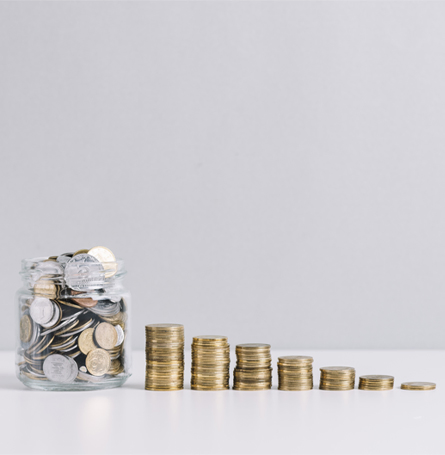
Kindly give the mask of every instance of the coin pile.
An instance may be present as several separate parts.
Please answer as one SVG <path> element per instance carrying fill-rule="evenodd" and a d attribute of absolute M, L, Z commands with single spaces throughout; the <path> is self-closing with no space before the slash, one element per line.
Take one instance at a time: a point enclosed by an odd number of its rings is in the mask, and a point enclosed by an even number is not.
<path fill-rule="evenodd" d="M 151 324 L 145 326 L 146 340 L 146 365 L 145 390 L 178 390 L 183 389 L 184 379 L 184 326 L 180 324 Z"/>
<path fill-rule="evenodd" d="M 33 260 L 23 274 L 28 288 L 32 290 L 31 295 L 27 294 L 20 297 L 20 347 L 18 351 L 18 363 L 20 375 L 33 380 L 50 381 L 57 383 L 78 383 L 107 381 L 124 371 L 124 347 L 126 335 L 127 307 L 124 298 L 108 291 L 118 270 L 117 262 L 112 252 L 104 247 L 96 247 L 91 249 Z"/>
<path fill-rule="evenodd" d="M 386 375 L 367 375 L 363 376 L 360 376 L 359 380 L 359 384 L 358 388 L 362 390 L 380 391 L 389 390 L 393 389 L 394 383 L 394 377 Z"/>
<path fill-rule="evenodd" d="M 355 383 L 355 369 L 351 367 L 337 366 L 329 366 L 327 367 L 320 368 L 321 374 L 320 379 L 320 383 L 319 388 L 322 390 L 341 391 L 354 389 Z"/>
<path fill-rule="evenodd" d="M 230 369 L 230 347 L 226 336 L 212 335 L 205 335 L 193 337 L 192 350 L 191 388 L 195 390 L 220 390 L 229 389 Z"/>
<path fill-rule="evenodd" d="M 405 390 L 420 391 L 433 390 L 437 387 L 435 383 L 427 382 L 406 382 L 401 384 L 401 389 Z"/>
<path fill-rule="evenodd" d="M 236 390 L 259 390 L 270 389 L 272 385 L 272 376 L 270 344 L 255 343 L 253 344 L 242 344 L 236 346 L 237 363 L 234 372 L 234 381 L 233 388 Z"/>
<path fill-rule="evenodd" d="M 278 371 L 279 383 L 278 390 L 296 391 L 309 390 L 313 388 L 313 377 L 312 368 L 313 358 L 309 356 L 284 356 L 278 358 Z"/>

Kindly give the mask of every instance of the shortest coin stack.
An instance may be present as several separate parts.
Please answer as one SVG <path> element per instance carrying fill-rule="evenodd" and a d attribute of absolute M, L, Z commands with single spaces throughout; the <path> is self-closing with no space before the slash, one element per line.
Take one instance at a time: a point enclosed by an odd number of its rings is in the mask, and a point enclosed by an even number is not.
<path fill-rule="evenodd" d="M 394 383 L 394 377 L 386 375 L 367 375 L 363 376 L 360 376 L 359 380 L 359 384 L 358 388 L 362 390 L 380 391 L 389 390 L 393 389 Z"/>
<path fill-rule="evenodd" d="M 278 358 L 278 371 L 279 383 L 278 388 L 279 390 L 294 391 L 298 391 L 309 390 L 313 388 L 313 377 L 312 368 L 313 358 L 309 356 L 284 356 Z"/>
<path fill-rule="evenodd" d="M 401 389 L 406 390 L 418 391 L 433 390 L 437 387 L 435 383 L 427 382 L 406 382 L 401 384 Z"/>
<path fill-rule="evenodd" d="M 180 324 L 150 324 L 145 327 L 146 331 L 146 373 L 145 390 L 178 390 L 183 389 L 184 375 L 184 326 Z"/>
<path fill-rule="evenodd" d="M 355 383 L 355 369 L 351 367 L 339 366 L 330 366 L 326 367 L 320 368 L 321 374 L 320 379 L 320 383 L 319 387 L 321 390 L 340 391 L 349 390 L 354 389 Z"/>
<path fill-rule="evenodd" d="M 256 343 L 252 344 L 242 344 L 236 346 L 237 364 L 234 370 L 234 382 L 233 389 L 238 390 L 259 390 L 270 389 L 272 384 L 272 373 L 270 348 L 269 344 Z"/>
<path fill-rule="evenodd" d="M 192 350 L 191 388 L 195 390 L 223 390 L 229 388 L 230 370 L 229 371 L 230 361 L 230 346 L 228 343 L 227 337 L 215 335 L 205 335 L 193 337 Z"/>

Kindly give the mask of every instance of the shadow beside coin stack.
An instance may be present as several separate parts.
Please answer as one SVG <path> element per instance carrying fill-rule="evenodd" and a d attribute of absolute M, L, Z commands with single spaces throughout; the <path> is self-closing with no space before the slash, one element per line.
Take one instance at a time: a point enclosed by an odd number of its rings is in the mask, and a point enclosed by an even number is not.
<path fill-rule="evenodd" d="M 223 336 L 206 335 L 193 337 L 192 350 L 191 387 L 194 390 L 222 390 L 229 389 L 230 369 L 230 346 L 228 343 L 227 337 Z"/>
<path fill-rule="evenodd" d="M 283 356 L 278 358 L 278 371 L 279 383 L 278 390 L 295 391 L 311 390 L 313 387 L 313 375 L 312 368 L 313 358 L 309 356 Z"/>
<path fill-rule="evenodd" d="M 261 390 L 270 389 L 272 385 L 272 377 L 270 344 L 254 343 L 252 344 L 241 344 L 236 346 L 237 363 L 234 372 L 234 380 L 233 389 L 238 390 Z"/>
<path fill-rule="evenodd" d="M 150 324 L 145 327 L 146 339 L 146 366 L 145 389 L 156 391 L 179 390 L 184 388 L 184 326 L 180 324 Z"/>

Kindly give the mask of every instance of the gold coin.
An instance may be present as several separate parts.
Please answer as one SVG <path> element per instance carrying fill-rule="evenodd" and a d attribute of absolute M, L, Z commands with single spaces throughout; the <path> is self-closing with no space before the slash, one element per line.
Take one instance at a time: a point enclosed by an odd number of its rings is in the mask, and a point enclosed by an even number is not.
<path fill-rule="evenodd" d="M 236 346 L 236 349 L 239 350 L 266 350 L 270 349 L 271 346 L 269 344 L 259 343 L 250 343 L 246 344 L 240 344 Z"/>
<path fill-rule="evenodd" d="M 86 358 L 85 364 L 88 370 L 92 375 L 97 376 L 101 376 L 107 373 L 111 365 L 111 361 L 109 353 L 103 349 L 98 349 L 93 350 L 89 352 Z"/>
<path fill-rule="evenodd" d="M 292 364 L 293 365 L 308 364 L 312 364 L 313 362 L 313 358 L 309 356 L 294 356 L 290 355 L 292 356 L 286 356 L 278 357 L 278 363 L 280 363 L 284 365 Z"/>
<path fill-rule="evenodd" d="M 26 343 L 30 341 L 32 333 L 32 323 L 31 319 L 29 315 L 25 314 L 26 315 L 23 315 L 20 321 L 20 340 L 24 343 Z"/>
<path fill-rule="evenodd" d="M 401 389 L 406 390 L 433 390 L 437 387 L 435 383 L 427 382 L 406 382 L 401 384 Z"/>
<path fill-rule="evenodd" d="M 117 267 L 116 259 L 112 251 L 105 247 L 101 246 L 97 246 L 87 251 L 88 254 L 96 258 L 102 265 L 105 271 L 105 278 L 109 278 L 115 275 L 117 271 L 118 265 Z"/>
<path fill-rule="evenodd" d="M 118 340 L 118 336 L 116 330 L 112 324 L 105 322 L 101 322 L 96 328 L 94 334 L 95 340 L 100 347 L 106 349 L 110 349 L 114 348 Z"/>
<path fill-rule="evenodd" d="M 89 328 L 82 331 L 78 339 L 78 345 L 81 352 L 86 355 L 91 351 L 96 348 L 96 346 L 94 342 L 94 328 Z"/>
<path fill-rule="evenodd" d="M 81 249 L 77 251 L 72 255 L 75 256 L 81 254 L 88 254 L 89 250 L 87 249 Z"/>
<path fill-rule="evenodd" d="M 320 371 L 324 373 L 333 374 L 337 375 L 340 374 L 350 374 L 355 373 L 355 369 L 351 367 L 343 366 L 327 366 L 329 367 L 324 367 L 320 368 Z"/>
<path fill-rule="evenodd" d="M 58 291 L 56 284 L 51 280 L 47 278 L 43 277 L 38 279 L 34 285 L 34 294 L 37 296 L 42 296 L 50 298 L 56 298 Z"/>

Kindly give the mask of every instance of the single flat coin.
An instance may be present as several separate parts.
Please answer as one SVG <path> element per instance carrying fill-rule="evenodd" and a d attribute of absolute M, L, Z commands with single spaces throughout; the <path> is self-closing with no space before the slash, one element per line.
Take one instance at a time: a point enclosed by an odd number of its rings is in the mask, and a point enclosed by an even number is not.
<path fill-rule="evenodd" d="M 313 358 L 310 356 L 295 356 L 289 355 L 291 356 L 284 356 L 278 357 L 279 362 L 280 361 L 283 361 L 284 364 L 287 360 L 287 362 L 304 363 L 311 363 L 313 362 Z"/>
<path fill-rule="evenodd" d="M 30 341 L 32 333 L 32 323 L 31 319 L 29 315 L 25 314 L 26 315 L 23 315 L 20 321 L 20 339 L 23 343 L 27 343 Z"/>
<path fill-rule="evenodd" d="M 89 372 L 94 376 L 101 376 L 107 373 L 111 365 L 111 361 L 109 353 L 103 349 L 94 349 L 88 353 L 86 359 L 85 364 Z"/>
<path fill-rule="evenodd" d="M 246 344 L 242 344 L 236 345 L 236 348 L 243 349 L 268 349 L 271 347 L 270 344 L 258 343 L 248 343 Z"/>
<path fill-rule="evenodd" d="M 93 335 L 94 335 L 94 328 L 90 328 L 83 330 L 79 336 L 78 341 L 78 345 L 81 352 L 86 355 L 91 351 L 96 348 Z"/>
<path fill-rule="evenodd" d="M 94 247 L 88 251 L 88 254 L 94 257 L 101 262 L 105 271 L 105 277 L 109 278 L 117 273 L 117 266 L 116 259 L 112 251 L 105 247 L 101 246 L 96 246 L 98 247 Z"/>
<path fill-rule="evenodd" d="M 43 363 L 43 370 L 46 377 L 50 380 L 55 382 L 64 383 L 72 383 L 75 379 L 78 373 L 78 368 L 76 362 L 68 357 L 60 354 L 54 354 L 47 356 Z"/>
<path fill-rule="evenodd" d="M 401 384 L 401 389 L 406 390 L 433 390 L 436 388 L 436 384 L 431 382 L 406 382 Z"/>
<path fill-rule="evenodd" d="M 172 323 L 157 323 L 153 324 L 149 324 L 145 326 L 146 330 L 148 330 L 155 329 L 153 330 L 160 329 L 183 329 L 184 326 L 182 324 Z"/>
<path fill-rule="evenodd" d="M 94 257 L 88 254 L 79 254 L 76 255 L 66 263 L 65 270 L 65 280 L 68 286 L 72 289 L 78 291 L 101 288 L 104 283 L 104 272 L 102 264 Z"/>
<path fill-rule="evenodd" d="M 387 381 L 394 380 L 394 378 L 393 376 L 385 375 L 362 375 L 364 376 L 360 376 L 360 379 L 371 381 Z"/>
<path fill-rule="evenodd" d="M 33 320 L 37 323 L 42 325 L 46 324 L 50 322 L 54 315 L 55 308 L 51 300 L 47 298 L 41 297 L 36 297 L 32 302 L 30 308 L 30 315 Z"/>
<path fill-rule="evenodd" d="M 104 349 L 111 349 L 115 347 L 118 340 L 118 335 L 115 328 L 112 324 L 106 322 L 102 322 L 96 327 L 94 335 L 96 341 L 99 346 Z"/>
<path fill-rule="evenodd" d="M 351 367 L 343 366 L 326 366 L 328 367 L 324 367 L 320 368 L 320 371 L 325 372 L 334 372 L 338 373 L 345 372 L 350 373 L 355 372 L 355 369 Z"/>

